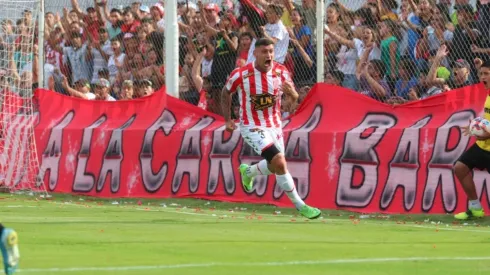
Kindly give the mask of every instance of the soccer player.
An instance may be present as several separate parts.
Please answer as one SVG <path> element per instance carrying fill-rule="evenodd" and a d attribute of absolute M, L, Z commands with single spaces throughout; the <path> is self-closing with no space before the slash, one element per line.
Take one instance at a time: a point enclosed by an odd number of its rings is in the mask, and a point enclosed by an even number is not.
<path fill-rule="evenodd" d="M 2 254 L 5 274 L 9 275 L 14 274 L 18 266 L 20 255 L 18 247 L 18 237 L 16 232 L 12 229 L 6 228 L 0 223 L 0 249 Z"/>
<path fill-rule="evenodd" d="M 459 213 L 455 215 L 455 218 L 459 220 L 466 220 L 472 218 L 481 218 L 485 215 L 477 194 L 475 185 L 471 171 L 475 168 L 482 169 L 487 169 L 490 173 L 490 132 L 483 137 L 477 137 L 477 142 L 464 153 L 462 155 L 456 163 L 454 167 L 454 173 L 459 180 L 469 200 L 468 209 L 466 212 Z M 474 61 L 479 69 L 479 77 L 485 88 L 488 92 L 488 95 L 484 104 L 484 119 L 490 120 L 490 61 L 483 62 L 478 59 Z M 464 135 L 470 135 L 469 126 L 464 126 L 462 129 Z M 490 129 L 486 129 L 487 133 Z"/>
<path fill-rule="evenodd" d="M 252 190 L 254 176 L 275 174 L 277 183 L 286 193 L 301 215 L 310 219 L 318 218 L 321 214 L 321 210 L 306 205 L 296 190 L 294 181 L 287 169 L 287 165 L 284 153 L 284 145 L 281 121 L 281 100 L 283 93 L 289 106 L 296 104 L 298 95 L 294 87 L 288 70 L 282 65 L 273 61 L 274 57 L 274 41 L 267 38 L 261 38 L 256 41 L 254 51 L 255 61 L 233 71 L 230 76 L 222 92 L 222 103 L 223 113 L 226 120 L 226 131 L 235 131 L 236 126 L 231 118 L 230 111 L 232 94 L 238 92 L 240 104 L 240 131 L 243 139 L 258 153 L 265 159 L 254 165 L 250 166 L 244 164 L 240 165 L 239 170 L 241 174 L 243 187 L 247 191 Z"/>

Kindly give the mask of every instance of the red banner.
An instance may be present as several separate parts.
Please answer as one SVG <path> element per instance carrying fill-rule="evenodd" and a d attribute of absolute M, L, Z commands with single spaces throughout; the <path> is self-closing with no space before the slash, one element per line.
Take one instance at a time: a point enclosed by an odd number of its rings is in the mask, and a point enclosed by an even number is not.
<path fill-rule="evenodd" d="M 474 141 L 461 135 L 459 128 L 482 111 L 486 93 L 481 85 L 453 91 L 421 101 L 398 106 L 385 105 L 343 88 L 321 84 L 314 87 L 297 113 L 284 122 L 286 156 L 289 170 L 295 179 L 300 196 L 313 206 L 332 209 L 341 208 L 363 212 L 412 213 L 443 213 L 466 210 L 467 199 L 452 171 L 452 166 L 458 158 Z M 238 202 L 266 203 L 282 206 L 292 206 L 275 181 L 275 177 L 257 177 L 253 192 L 247 193 L 243 190 L 237 168 L 240 163 L 252 163 L 260 159 L 249 146 L 243 143 L 238 130 L 231 134 L 224 131 L 224 122 L 222 118 L 170 97 L 161 92 L 140 100 L 112 102 L 81 100 L 38 89 L 36 96 L 39 102 L 40 119 L 36 129 L 37 145 L 41 162 L 40 176 L 53 192 L 84 194 L 103 197 L 141 197 L 150 198 L 189 197 Z M 484 207 L 489 210 L 490 174 L 486 171 L 475 171 L 475 182 Z"/>

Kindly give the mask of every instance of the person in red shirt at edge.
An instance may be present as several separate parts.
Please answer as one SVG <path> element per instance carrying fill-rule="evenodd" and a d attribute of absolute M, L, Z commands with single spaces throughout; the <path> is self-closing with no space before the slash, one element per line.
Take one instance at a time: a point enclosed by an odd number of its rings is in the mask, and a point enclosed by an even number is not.
<path fill-rule="evenodd" d="M 230 75 L 222 92 L 222 105 L 224 117 L 226 121 L 226 130 L 231 132 L 238 128 L 230 117 L 232 93 L 238 93 L 240 105 L 240 131 L 243 138 L 248 145 L 252 147 L 257 154 L 261 155 L 265 159 L 251 166 L 244 164 L 240 165 L 239 170 L 242 177 L 242 184 L 246 192 L 252 191 L 254 176 L 276 174 L 277 184 L 284 190 L 301 215 L 310 219 L 318 218 L 321 214 L 321 210 L 306 205 L 297 192 L 293 178 L 288 171 L 284 151 L 284 145 L 281 121 L 281 98 L 284 93 L 287 106 L 294 106 L 298 98 L 298 94 L 293 86 L 290 74 L 284 66 L 273 61 L 274 57 L 274 41 L 267 38 L 261 38 L 256 41 L 254 50 L 255 62 L 250 63 L 243 67 L 235 69 Z"/>
<path fill-rule="evenodd" d="M 474 168 L 481 169 L 485 169 L 490 172 L 490 128 L 482 127 L 486 130 L 486 135 L 476 137 L 477 140 L 475 144 L 462 154 L 454 166 L 454 172 L 461 184 L 468 198 L 468 211 L 456 214 L 454 217 L 459 220 L 466 220 L 474 218 L 483 218 L 485 215 L 481 204 L 478 197 L 473 177 L 471 172 Z M 475 67 L 479 68 L 479 75 L 480 81 L 488 92 L 488 95 L 484 104 L 484 113 L 483 118 L 490 121 L 490 61 L 483 62 L 479 59 L 475 59 Z M 469 125 L 461 128 L 464 135 L 470 135 Z"/>
<path fill-rule="evenodd" d="M 130 10 L 132 9 L 126 9 L 123 13 L 123 19 L 124 23 L 121 27 L 121 31 L 124 33 L 131 33 L 135 34 L 137 33 L 137 29 L 141 24 L 135 17 L 134 13 Z"/>
<path fill-rule="evenodd" d="M 86 8 L 86 14 L 83 13 L 81 9 L 77 0 L 71 0 L 72 6 L 75 12 L 78 16 L 80 18 L 86 23 L 88 32 L 91 34 L 95 41 L 99 41 L 99 36 L 98 29 L 105 27 L 104 22 L 102 15 L 99 11 L 96 0 L 94 3 L 96 5 L 97 9 L 93 7 Z"/>

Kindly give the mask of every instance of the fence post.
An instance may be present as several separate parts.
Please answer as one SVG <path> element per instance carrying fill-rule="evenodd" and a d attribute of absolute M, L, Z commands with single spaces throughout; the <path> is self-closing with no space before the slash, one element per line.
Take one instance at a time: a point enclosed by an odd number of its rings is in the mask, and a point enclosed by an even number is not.
<path fill-rule="evenodd" d="M 38 79 L 38 87 L 41 88 L 46 88 L 48 87 L 44 87 L 44 61 L 45 63 L 44 54 L 44 34 L 45 28 L 44 30 L 45 20 L 45 12 L 44 0 L 40 0 L 38 3 L 39 7 L 38 12 L 39 21 L 38 28 Z"/>
<path fill-rule="evenodd" d="M 324 78 L 324 39 L 325 5 L 325 0 L 317 0 L 316 11 L 316 34 L 317 38 L 316 49 L 317 54 L 316 55 L 317 77 L 317 82 L 323 82 Z"/>
<path fill-rule="evenodd" d="M 174 97 L 179 98 L 179 32 L 177 20 L 177 1 L 173 0 L 165 0 L 165 45 L 164 49 L 165 63 L 165 85 L 167 94 Z"/>

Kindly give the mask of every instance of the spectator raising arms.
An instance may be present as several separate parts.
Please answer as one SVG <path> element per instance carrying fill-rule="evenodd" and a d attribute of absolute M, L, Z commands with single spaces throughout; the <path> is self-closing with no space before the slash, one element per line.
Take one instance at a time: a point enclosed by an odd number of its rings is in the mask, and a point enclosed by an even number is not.
<path fill-rule="evenodd" d="M 344 87 L 384 103 L 395 104 L 421 99 L 473 84 L 477 78 L 476 57 L 485 61 L 490 59 L 490 0 L 480 0 L 474 5 L 467 0 L 448 1 L 418 0 L 358 0 L 362 6 L 356 10 L 350 10 L 348 5 L 356 1 L 331 1 L 325 10 L 327 20 L 323 23 L 323 37 L 317 37 L 316 0 L 259 0 L 213 1 L 177 0 L 179 37 L 179 98 L 210 112 L 223 114 L 220 91 L 234 69 L 247 67 L 255 61 L 255 42 L 262 38 L 271 39 L 274 50 L 274 61 L 286 67 L 297 90 L 303 95 L 317 82 L 317 55 L 323 56 L 325 83 Z M 63 94 L 89 100 L 127 100 L 149 96 L 165 85 L 164 52 L 166 26 L 164 22 L 165 12 L 163 1 L 136 2 L 126 7 L 114 5 L 114 1 L 100 0 L 86 1 L 70 0 L 71 6 L 60 8 L 60 12 L 45 13 L 45 27 L 44 86 Z M 32 12 L 27 10 L 22 13 L 22 19 L 15 22 L 7 19 L 1 22 L 0 59 L 8 70 L 0 72 L 3 82 L 19 84 L 19 88 L 12 91 L 20 94 L 29 89 L 30 81 L 36 86 L 38 75 L 37 39 L 33 34 L 36 28 Z M 239 94 L 233 94 L 230 108 L 230 118 L 239 118 Z M 297 108 L 285 104 L 281 118 L 290 115 Z M 324 38 L 324 49 L 318 54 L 316 45 Z"/>

